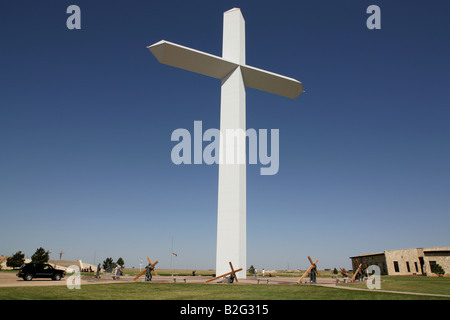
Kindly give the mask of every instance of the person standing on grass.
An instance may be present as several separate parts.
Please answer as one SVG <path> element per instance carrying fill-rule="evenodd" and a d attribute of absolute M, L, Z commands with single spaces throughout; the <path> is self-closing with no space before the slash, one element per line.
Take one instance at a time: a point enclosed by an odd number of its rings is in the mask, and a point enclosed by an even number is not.
<path fill-rule="evenodd" d="M 116 262 L 116 269 L 115 267 L 116 272 L 115 270 L 115 276 L 120 276 L 120 267 L 121 269 L 120 264 L 119 266 Z"/>

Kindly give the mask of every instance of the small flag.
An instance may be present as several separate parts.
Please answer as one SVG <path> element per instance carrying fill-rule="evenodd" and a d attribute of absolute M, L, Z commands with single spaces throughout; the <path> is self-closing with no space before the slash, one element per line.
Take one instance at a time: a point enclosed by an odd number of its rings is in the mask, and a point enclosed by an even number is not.
<path fill-rule="evenodd" d="M 172 256 L 176 257 L 178 255 L 176 253 L 172 253 Z"/>

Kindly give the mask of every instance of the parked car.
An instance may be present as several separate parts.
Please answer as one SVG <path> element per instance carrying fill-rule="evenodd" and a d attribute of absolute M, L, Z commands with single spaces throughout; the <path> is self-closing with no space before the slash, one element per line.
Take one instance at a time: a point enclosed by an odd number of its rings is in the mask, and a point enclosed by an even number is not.
<path fill-rule="evenodd" d="M 26 281 L 30 281 L 34 278 L 50 278 L 58 281 L 65 276 L 65 271 L 63 270 L 56 269 L 49 264 L 35 263 L 28 263 L 21 266 L 18 273 L 17 272 L 17 276 L 22 278 Z"/>

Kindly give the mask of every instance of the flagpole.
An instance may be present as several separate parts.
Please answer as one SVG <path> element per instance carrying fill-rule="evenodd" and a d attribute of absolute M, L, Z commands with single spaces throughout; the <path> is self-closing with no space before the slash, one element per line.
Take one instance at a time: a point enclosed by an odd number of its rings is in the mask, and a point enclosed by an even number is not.
<path fill-rule="evenodd" d="M 170 269 L 172 269 L 172 265 L 173 253 L 173 235 L 172 237 L 172 241 L 171 254 L 170 252 L 171 258 Z"/>

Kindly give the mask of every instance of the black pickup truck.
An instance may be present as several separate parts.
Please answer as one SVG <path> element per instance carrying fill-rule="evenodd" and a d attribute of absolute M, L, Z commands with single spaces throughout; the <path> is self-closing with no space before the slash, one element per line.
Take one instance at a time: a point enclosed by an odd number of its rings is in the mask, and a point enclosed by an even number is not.
<path fill-rule="evenodd" d="M 53 268 L 50 264 L 34 263 L 28 263 L 21 266 L 17 275 L 17 276 L 22 278 L 26 281 L 30 281 L 34 278 L 50 278 L 58 281 L 65 276 L 65 271 Z"/>

